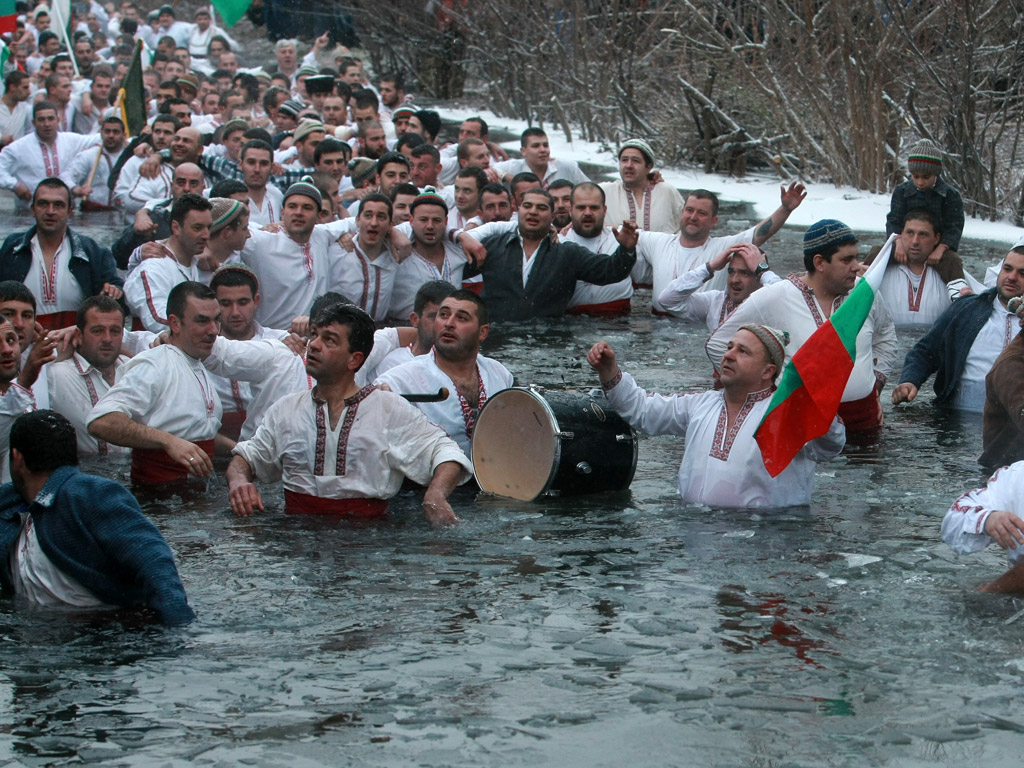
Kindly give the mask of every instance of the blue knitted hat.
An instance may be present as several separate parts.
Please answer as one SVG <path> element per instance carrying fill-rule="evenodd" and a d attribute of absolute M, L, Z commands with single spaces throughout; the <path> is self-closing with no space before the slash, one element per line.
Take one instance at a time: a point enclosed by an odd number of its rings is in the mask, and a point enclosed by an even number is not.
<path fill-rule="evenodd" d="M 856 236 L 850 227 L 840 221 L 832 219 L 825 219 L 815 223 L 806 231 L 803 240 L 803 248 L 805 257 L 810 257 L 821 252 L 830 246 L 856 242 Z"/>

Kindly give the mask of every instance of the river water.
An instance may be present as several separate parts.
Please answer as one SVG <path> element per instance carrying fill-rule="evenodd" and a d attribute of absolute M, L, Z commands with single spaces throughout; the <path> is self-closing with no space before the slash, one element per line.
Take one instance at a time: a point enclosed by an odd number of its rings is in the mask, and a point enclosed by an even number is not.
<path fill-rule="evenodd" d="M 0 765 L 105 764 L 122 766 L 189 765 L 655 766 L 1019 766 L 1024 748 L 1024 621 L 1012 621 L 1024 602 L 973 591 L 1004 568 L 999 551 L 958 559 L 939 540 L 939 523 L 954 496 L 979 483 L 980 420 L 935 413 L 929 387 L 912 407 L 886 408 L 887 424 L 876 445 L 849 447 L 840 459 L 820 466 L 811 507 L 771 512 L 712 510 L 679 502 L 675 485 L 683 439 L 641 437 L 637 475 L 628 492 L 523 503 L 459 492 L 452 501 L 462 523 L 443 532 L 428 528 L 413 493 L 395 499 L 389 520 L 371 525 L 286 517 L 280 487 L 267 488 L 268 511 L 246 521 L 231 516 L 222 472 L 197 499 L 144 505 L 172 546 L 198 621 L 184 629 L 164 630 L 130 613 L 73 613 L 0 602 Z M 632 317 L 609 321 L 577 319 L 494 328 L 484 348 L 524 382 L 556 390 L 593 388 L 598 381 L 583 358 L 592 342 L 607 338 L 642 385 L 665 392 L 704 388 L 709 381 L 703 330 L 648 314 L 650 291 L 639 292 Z M 801 232 L 785 230 L 765 248 L 779 272 L 798 269 Z M 962 248 L 975 274 L 1004 254 L 1007 244 L 969 242 Z M 751 225 L 747 206 L 722 211 L 720 233 Z M 89 469 L 125 480 L 128 468 L 107 462 Z M 78 225 L 104 238 L 111 229 L 101 216 Z M 918 334 L 900 333 L 901 359 Z M 13 231 L 26 221 L 7 214 Z"/>

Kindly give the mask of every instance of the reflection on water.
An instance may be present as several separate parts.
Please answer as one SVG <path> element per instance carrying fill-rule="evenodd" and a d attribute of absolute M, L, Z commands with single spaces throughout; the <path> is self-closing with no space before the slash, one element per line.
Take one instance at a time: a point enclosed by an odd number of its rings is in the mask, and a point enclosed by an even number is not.
<path fill-rule="evenodd" d="M 641 438 L 637 476 L 629 492 L 598 497 L 546 498 L 532 505 L 458 493 L 453 503 L 462 524 L 437 532 L 425 524 L 414 493 L 398 497 L 385 524 L 359 525 L 283 516 L 280 488 L 269 489 L 267 513 L 245 521 L 231 517 L 222 475 L 193 501 L 147 501 L 146 509 L 169 539 L 199 621 L 186 629 L 162 630 L 129 613 L 71 613 L 0 602 L 0 764 L 37 765 L 76 762 L 128 765 L 503 765 L 618 766 L 642 760 L 653 765 L 708 766 L 1019 765 L 1023 732 L 1021 622 L 1006 623 L 1023 605 L 971 590 L 1003 565 L 995 551 L 961 561 L 938 541 L 939 520 L 953 497 L 979 481 L 980 422 L 934 412 L 926 389 L 917 405 L 895 411 L 889 405 L 881 438 L 819 468 L 812 507 L 773 511 L 719 511 L 679 503 L 674 485 L 683 444 L 676 438 Z M 485 351 L 506 363 L 521 383 L 589 390 L 597 381 L 582 359 L 590 344 L 605 337 L 643 386 L 667 392 L 707 386 L 702 331 L 638 312 L 629 319 L 530 324 L 494 329 Z M 767 248 L 770 259 L 796 269 L 800 233 L 785 232 Z M 980 264 L 995 259 L 1003 248 L 973 245 Z M 127 468 L 106 462 L 90 469 L 123 479 Z M 735 211 L 723 225 L 729 231 L 746 225 Z"/>

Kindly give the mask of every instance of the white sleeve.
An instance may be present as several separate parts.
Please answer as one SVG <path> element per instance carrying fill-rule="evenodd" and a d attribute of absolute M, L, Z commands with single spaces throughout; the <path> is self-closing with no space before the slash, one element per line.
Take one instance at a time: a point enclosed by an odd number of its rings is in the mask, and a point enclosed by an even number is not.
<path fill-rule="evenodd" d="M 12 382 L 5 393 L 0 396 L 0 480 L 7 482 L 11 478 L 8 458 L 10 441 L 10 429 L 14 421 L 22 414 L 36 409 L 35 400 L 31 390 L 25 389 L 15 382 Z"/>
<path fill-rule="evenodd" d="M 816 462 L 822 462 L 830 460 L 840 454 L 845 446 L 846 434 L 845 426 L 837 416 L 825 434 L 807 443 L 802 450 L 803 455 Z"/>
<path fill-rule="evenodd" d="M 282 477 L 282 460 L 281 453 L 277 446 L 276 436 L 277 432 L 276 417 L 281 408 L 272 406 L 251 439 L 237 443 L 232 451 L 233 454 L 241 456 L 249 464 L 255 478 L 262 482 L 270 483 L 279 481 Z"/>
<path fill-rule="evenodd" d="M 159 333 L 167 328 L 167 301 L 170 291 L 178 282 L 175 268 L 166 269 L 148 263 L 158 259 L 146 259 L 129 275 L 124 287 L 125 298 L 134 315 L 138 317 L 148 331 Z"/>
<path fill-rule="evenodd" d="M 421 485 L 428 485 L 437 467 L 444 462 L 457 462 L 463 469 L 457 484 L 461 484 L 471 477 L 472 466 L 462 449 L 438 426 L 430 422 L 422 412 L 399 396 L 384 392 L 378 394 L 394 398 L 394 404 L 390 407 L 388 450 L 385 458 L 391 468 L 401 472 L 408 478 Z"/>
<path fill-rule="evenodd" d="M 202 361 L 205 368 L 216 376 L 250 382 L 258 382 L 274 373 L 274 365 L 282 347 L 291 355 L 295 354 L 280 342 L 267 339 L 255 340 L 232 340 L 219 335 L 215 341 L 210 355 Z"/>
<path fill-rule="evenodd" d="M 697 292 L 702 285 L 714 276 L 705 263 L 696 268 L 672 280 L 661 293 L 658 298 L 658 302 L 667 311 L 672 312 L 687 320 L 695 322 L 703 322 L 706 318 L 713 301 L 721 292 L 711 291 Z"/>
<path fill-rule="evenodd" d="M 872 351 L 874 359 L 874 370 L 888 378 L 896 359 L 897 353 L 897 338 L 893 319 L 884 301 L 878 300 L 873 303 L 871 311 L 873 324 L 872 335 Z"/>
<path fill-rule="evenodd" d="M 339 220 L 322 224 L 317 224 L 316 228 L 326 233 L 334 241 L 346 234 L 355 234 L 358 230 L 355 216 L 351 216 L 344 219 Z"/>
<path fill-rule="evenodd" d="M 86 152 L 76 154 L 72 161 L 61 172 L 60 177 L 69 187 L 73 187 L 85 181 L 88 177 L 92 169 L 92 165 L 96 158 L 96 155 L 90 152 Z"/>
<path fill-rule="evenodd" d="M 13 171 L 17 152 L 19 148 L 16 142 L 13 142 L 0 152 L 0 188 L 4 189 L 13 190 L 19 182 L 17 178 L 13 175 Z"/>
<path fill-rule="evenodd" d="M 985 532 L 985 525 L 990 514 L 995 511 L 1006 510 L 1019 514 L 1021 509 L 1018 505 L 1024 480 L 1024 462 L 1018 462 L 995 472 L 985 487 L 972 490 L 960 497 L 947 512 L 942 523 L 941 533 L 943 541 L 955 552 L 963 554 L 979 552 L 995 541 Z M 1024 548 L 1019 547 L 1009 552 L 1012 561 L 1024 557 Z"/>
<path fill-rule="evenodd" d="M 384 359 L 393 351 L 399 347 L 398 329 L 389 327 L 375 331 L 373 348 L 361 367 L 356 373 L 356 383 L 361 387 L 373 382 L 376 377 L 376 370 Z"/>
<path fill-rule="evenodd" d="M 518 227 L 518 222 L 505 222 L 495 221 L 480 226 L 470 230 L 464 230 L 454 233 L 453 239 L 460 234 L 464 233 L 479 241 L 481 241 L 489 236 L 497 234 L 502 234 L 513 231 Z"/>
<path fill-rule="evenodd" d="M 690 418 L 690 408 L 696 395 L 675 395 L 665 396 L 654 393 L 649 394 L 637 384 L 630 374 L 623 372 L 620 381 L 605 393 L 609 403 L 615 411 L 633 427 L 647 434 L 654 435 L 685 435 Z"/>

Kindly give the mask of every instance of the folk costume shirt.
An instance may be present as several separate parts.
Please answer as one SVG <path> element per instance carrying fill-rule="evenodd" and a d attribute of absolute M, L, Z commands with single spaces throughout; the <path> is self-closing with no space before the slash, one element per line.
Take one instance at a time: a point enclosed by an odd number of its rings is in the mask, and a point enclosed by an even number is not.
<path fill-rule="evenodd" d="M 105 455 L 117 453 L 127 453 L 130 449 L 99 440 L 87 432 L 87 419 L 92 409 L 109 390 L 110 386 L 101 374 L 86 359 L 76 352 L 71 359 L 52 363 L 45 367 L 50 398 L 53 409 L 67 418 L 74 427 L 77 437 L 79 455 Z M 122 356 L 115 362 L 116 370 L 120 369 L 129 358 Z"/>
<path fill-rule="evenodd" d="M 705 324 L 710 332 L 714 332 L 740 305 L 728 299 L 726 290 L 700 290 L 715 275 L 703 264 L 671 281 L 657 299 L 667 313 L 690 322 Z M 760 282 L 762 286 L 777 282 L 782 279 L 772 271 L 765 271 L 760 276 Z"/>
<path fill-rule="evenodd" d="M 896 327 L 918 324 L 932 325 L 951 303 L 946 287 L 936 271 L 927 265 L 921 275 L 915 275 L 906 265 L 890 262 L 886 270 L 879 292 L 890 312 Z"/>
<path fill-rule="evenodd" d="M 53 144 L 48 145 L 41 141 L 34 131 L 6 146 L 0 154 L 0 189 L 14 190 L 19 183 L 24 183 L 32 193 L 43 178 L 60 176 L 63 170 L 69 166 L 77 154 L 100 144 L 100 136 L 96 134 L 88 136 L 65 132 L 58 133 Z M 17 198 L 16 205 L 22 209 L 27 209 L 29 202 Z"/>
<path fill-rule="evenodd" d="M 639 229 L 650 232 L 678 234 L 684 201 L 678 190 L 670 184 L 664 182 L 644 187 L 640 204 L 620 179 L 612 182 L 604 182 L 599 185 L 605 193 L 607 211 L 604 223 L 611 227 L 618 227 L 625 220 L 634 221 Z"/>
<path fill-rule="evenodd" d="M 200 276 L 195 258 L 187 266 L 180 263 L 163 241 L 162 245 L 167 255 L 161 258 L 149 258 L 140 260 L 138 267 L 129 274 L 124 286 L 125 298 L 135 317 L 142 322 L 145 329 L 154 333 L 158 333 L 167 328 L 167 302 L 169 294 L 176 285 L 186 281 L 199 281 Z M 141 246 L 132 255 L 131 259 L 140 258 Z"/>
<path fill-rule="evenodd" d="M 985 532 L 985 525 L 991 513 L 997 510 L 1009 511 L 1019 516 L 1024 514 L 1024 462 L 1018 462 L 997 471 L 985 487 L 972 490 L 962 496 L 953 504 L 944 517 L 941 532 L 943 541 L 955 552 L 964 554 L 982 551 L 996 541 Z M 1024 558 L 1024 547 L 1019 546 L 1007 551 L 1011 566 Z"/>

